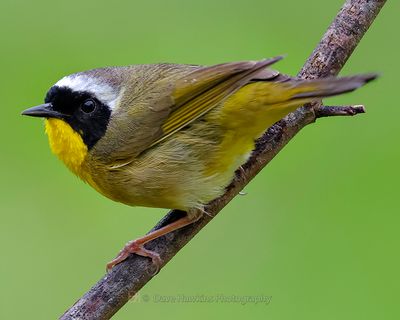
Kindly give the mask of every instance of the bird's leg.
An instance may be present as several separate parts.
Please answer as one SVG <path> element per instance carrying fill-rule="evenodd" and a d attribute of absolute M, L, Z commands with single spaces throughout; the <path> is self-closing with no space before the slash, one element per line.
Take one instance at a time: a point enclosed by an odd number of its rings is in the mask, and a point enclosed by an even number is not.
<path fill-rule="evenodd" d="M 142 256 L 151 258 L 153 263 L 156 267 L 157 273 L 161 266 L 162 261 L 158 253 L 144 248 L 145 244 L 164 235 L 188 225 L 193 223 L 199 219 L 202 215 L 202 211 L 197 211 L 196 214 L 190 214 L 183 217 L 178 220 L 158 229 L 151 232 L 142 237 L 135 240 L 129 241 L 125 246 L 120 252 L 115 259 L 114 259 L 107 264 L 107 271 L 109 271 L 116 265 L 120 263 L 126 259 L 131 253 L 135 253 Z"/>

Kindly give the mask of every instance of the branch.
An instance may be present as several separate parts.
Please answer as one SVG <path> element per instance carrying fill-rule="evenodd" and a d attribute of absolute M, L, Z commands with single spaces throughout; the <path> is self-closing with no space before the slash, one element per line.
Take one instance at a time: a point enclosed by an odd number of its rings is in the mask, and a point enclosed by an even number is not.
<path fill-rule="evenodd" d="M 324 106 L 320 107 L 315 110 L 315 114 L 316 118 L 326 117 L 337 116 L 352 116 L 356 115 L 360 113 L 365 113 L 366 111 L 364 106 L 362 105 L 355 105 L 353 106 Z"/>
<path fill-rule="evenodd" d="M 211 216 L 206 215 L 196 223 L 151 242 L 147 247 L 159 253 L 165 264 L 192 238 L 231 200 L 239 193 L 260 170 L 305 126 L 315 121 L 316 115 L 320 116 L 330 110 L 330 115 L 343 115 L 343 106 L 341 109 L 330 107 L 324 110 L 317 103 L 303 107 L 292 113 L 269 129 L 256 143 L 256 149 L 249 160 L 237 171 L 236 176 L 224 195 L 207 205 L 206 210 Z M 298 76 L 302 78 L 315 78 L 338 74 L 341 69 L 376 16 L 387 0 L 347 0 L 320 42 L 303 67 Z M 153 277 L 154 269 L 150 260 L 133 254 L 127 260 L 116 266 L 98 282 L 59 319 L 108 319 L 114 314 Z M 173 209 L 153 229 L 157 229 L 181 217 L 183 213 Z"/>

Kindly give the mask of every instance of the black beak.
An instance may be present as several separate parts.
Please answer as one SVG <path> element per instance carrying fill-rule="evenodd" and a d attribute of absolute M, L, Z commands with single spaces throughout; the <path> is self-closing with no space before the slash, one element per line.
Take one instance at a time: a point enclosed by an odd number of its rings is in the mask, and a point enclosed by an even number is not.
<path fill-rule="evenodd" d="M 53 118 L 63 118 L 63 114 L 59 113 L 59 112 L 54 110 L 52 104 L 50 103 L 46 103 L 41 105 L 33 107 L 23 111 L 23 112 L 20 114 L 34 117 Z"/>

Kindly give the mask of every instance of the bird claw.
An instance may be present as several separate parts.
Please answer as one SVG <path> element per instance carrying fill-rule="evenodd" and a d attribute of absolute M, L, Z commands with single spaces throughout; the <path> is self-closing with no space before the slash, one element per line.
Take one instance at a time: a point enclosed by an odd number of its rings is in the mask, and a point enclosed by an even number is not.
<path fill-rule="evenodd" d="M 133 240 L 128 242 L 125 246 L 119 253 L 116 258 L 109 262 L 106 267 L 107 272 L 110 272 L 113 267 L 127 259 L 130 254 L 135 254 L 146 257 L 150 258 L 155 268 L 154 272 L 150 272 L 152 276 L 156 275 L 159 271 L 162 265 L 162 260 L 160 256 L 157 252 L 149 250 L 144 248 L 144 244 L 141 243 L 136 240 Z"/>
<path fill-rule="evenodd" d="M 120 263 L 126 259 L 132 253 L 151 258 L 153 266 L 155 266 L 155 271 L 150 273 L 153 276 L 158 273 L 163 263 L 163 262 L 158 253 L 144 248 L 144 244 L 170 233 L 171 232 L 191 224 L 196 221 L 201 217 L 204 210 L 196 210 L 195 214 L 187 215 L 169 224 L 158 229 L 154 230 L 150 232 L 144 236 L 135 240 L 128 242 L 125 246 L 120 252 L 116 258 L 107 264 L 107 270 L 109 271 L 116 265 Z"/>

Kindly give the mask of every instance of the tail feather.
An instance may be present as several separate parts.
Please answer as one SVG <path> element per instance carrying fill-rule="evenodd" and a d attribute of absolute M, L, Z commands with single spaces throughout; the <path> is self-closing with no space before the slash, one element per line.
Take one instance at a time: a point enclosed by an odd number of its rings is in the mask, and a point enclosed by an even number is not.
<path fill-rule="evenodd" d="M 297 82 L 299 83 L 294 85 L 300 91 L 292 96 L 291 99 L 309 99 L 327 97 L 353 91 L 367 83 L 377 78 L 379 74 L 373 73 L 369 74 L 359 75 L 349 77 L 327 78 L 312 80 L 303 80 Z"/>
<path fill-rule="evenodd" d="M 336 95 L 355 90 L 378 76 L 377 74 L 366 74 L 347 77 L 335 78 L 325 78 L 310 80 L 306 80 L 286 78 L 281 79 L 275 78 L 264 81 L 256 81 L 244 86 L 238 91 L 228 98 L 223 104 L 222 113 L 218 116 L 219 121 L 223 121 L 223 126 L 227 128 L 236 130 L 244 137 L 258 137 L 269 127 L 299 107 L 314 100 L 319 100 L 323 98 Z M 244 134 L 243 128 L 246 128 L 246 134 Z"/>

